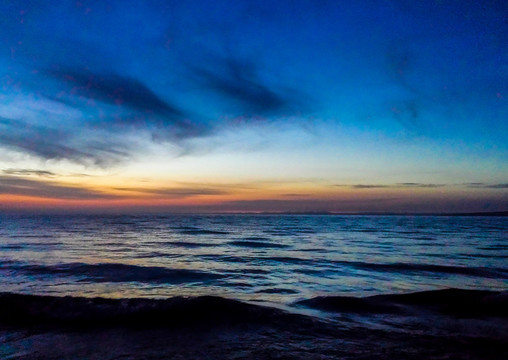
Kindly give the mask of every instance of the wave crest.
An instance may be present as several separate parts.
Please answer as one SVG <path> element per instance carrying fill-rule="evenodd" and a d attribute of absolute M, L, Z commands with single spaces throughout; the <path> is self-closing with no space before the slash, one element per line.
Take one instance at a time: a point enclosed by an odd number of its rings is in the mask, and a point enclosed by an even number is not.
<path fill-rule="evenodd" d="M 485 316 L 508 317 L 508 292 L 501 292 L 478 290 L 452 289 L 444 289 L 403 294 L 378 295 L 366 297 L 332 296 L 322 296 L 300 301 L 295 304 L 325 311 L 345 313 L 349 312 L 356 313 L 364 313 L 407 314 L 418 313 L 423 310 L 437 312 L 443 314 L 468 317 L 478 317 Z"/>
<path fill-rule="evenodd" d="M 38 276 L 51 276 L 64 277 L 69 276 L 80 277 L 98 282 L 136 282 L 177 284 L 191 282 L 209 282 L 223 277 L 216 273 L 184 269 L 173 269 L 161 267 L 140 266 L 134 265 L 114 263 L 102 263 L 96 264 L 74 263 L 55 265 L 28 265 L 16 263 L 2 267 L 4 268 L 21 273 L 25 275 Z"/>
<path fill-rule="evenodd" d="M 65 325 L 73 327 L 90 326 L 116 326 L 120 325 L 145 326 L 184 326 L 198 323 L 203 324 L 218 325 L 226 323 L 272 323 L 278 320 L 296 320 L 303 317 L 287 313 L 281 310 L 214 296 L 186 297 L 175 297 L 163 300 L 135 298 L 127 299 L 117 299 L 43 296 L 6 293 L 0 293 L 0 323 L 17 326 L 28 325 Z"/>

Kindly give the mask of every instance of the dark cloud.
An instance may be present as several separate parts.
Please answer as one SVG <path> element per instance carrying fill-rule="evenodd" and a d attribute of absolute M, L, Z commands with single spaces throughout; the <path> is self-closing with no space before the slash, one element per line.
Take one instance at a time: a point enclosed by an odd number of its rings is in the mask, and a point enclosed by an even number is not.
<path fill-rule="evenodd" d="M 174 105 L 170 104 L 159 97 L 149 88 L 139 80 L 125 76 L 110 74 L 97 74 L 90 71 L 85 71 L 74 69 L 64 69 L 54 70 L 55 69 L 45 72 L 49 75 L 63 82 L 69 86 L 71 94 L 78 96 L 82 96 L 92 100 L 97 100 L 109 104 L 128 107 L 134 110 L 152 113 L 175 118 L 177 122 L 184 114 Z"/>
<path fill-rule="evenodd" d="M 92 200 L 95 199 L 106 199 L 115 198 L 115 196 L 88 189 L 81 187 L 76 187 L 64 185 L 54 182 L 27 179 L 16 176 L 4 176 L 0 175 L 0 194 L 20 195 L 38 197 L 60 199 Z"/>
<path fill-rule="evenodd" d="M 186 140 L 213 134 L 230 125 L 226 122 L 217 121 L 215 114 L 260 116 L 276 114 L 290 115 L 302 110 L 302 97 L 298 91 L 272 85 L 273 76 L 264 76 L 258 61 L 242 61 L 231 56 L 209 56 L 205 47 L 188 47 L 196 36 L 196 28 L 180 22 L 168 5 L 152 4 L 93 6 L 93 12 L 85 16 L 74 4 L 49 4 L 36 2 L 33 6 L 14 4 L 0 5 L 6 25 L 0 29 L 0 33 L 6 40 L 0 55 L 12 62 L 8 87 L 13 88 L 12 83 L 23 92 L 34 96 L 29 100 L 45 108 L 47 100 L 60 103 L 57 107 L 73 113 L 72 121 L 62 118 L 54 119 L 46 118 L 45 110 L 37 110 L 33 117 L 0 123 L 0 147 L 12 149 L 45 159 L 64 160 L 80 163 L 108 166 L 127 159 L 143 145 L 139 138 L 146 135 L 156 142 L 172 142 L 184 154 L 202 151 L 201 145 Z M 181 39 L 168 39 L 166 32 L 170 17 L 180 31 Z M 174 82 L 193 87 L 195 91 L 182 95 L 181 89 L 173 88 Z M 173 44 L 184 44 L 177 51 L 167 52 L 168 40 Z M 210 109 L 201 106 L 194 98 L 212 105 Z M 155 40 L 164 37 L 164 47 L 159 48 Z M 181 53 L 189 53 L 197 61 L 189 61 Z M 217 41 L 223 43 L 228 35 L 222 33 Z M 139 134 L 135 142 L 129 142 L 128 136 Z M 206 13 L 197 23 L 207 22 L 209 17 Z M 139 30 L 133 24 L 132 19 L 137 19 Z M 150 26 L 143 26 L 147 19 L 151 21 Z M 210 48 L 217 49 L 217 44 L 208 44 Z M 154 80 L 160 87 L 152 87 Z M 231 52 L 237 54 L 235 45 Z M 183 5 L 180 11 L 188 11 Z M 204 26 L 209 33 L 210 27 Z"/>
<path fill-rule="evenodd" d="M 117 112 L 106 109 L 101 110 L 105 115 L 86 120 L 87 124 L 111 131 L 120 131 L 124 132 L 137 129 L 142 129 L 150 132 L 155 140 L 161 141 L 170 140 L 174 142 L 178 142 L 186 139 L 205 135 L 211 133 L 211 126 L 197 115 L 189 113 L 180 108 L 176 105 L 164 100 L 140 80 L 131 77 L 116 74 L 96 73 L 89 70 L 71 69 L 53 69 L 45 72 L 49 77 L 57 79 L 68 90 L 57 95 L 49 95 L 48 98 L 61 102 L 68 106 L 84 108 L 101 108 L 100 103 L 114 106 L 118 108 Z"/>
<path fill-rule="evenodd" d="M 194 65 L 190 67 L 194 81 L 205 90 L 209 91 L 218 96 L 227 103 L 232 103 L 238 107 L 232 112 L 238 112 L 244 115 L 260 116 L 278 114 L 287 114 L 304 111 L 307 106 L 299 90 L 272 86 L 262 79 L 259 65 L 251 61 L 241 60 L 230 56 L 228 57 L 213 56 L 205 61 L 201 61 L 200 65 Z M 232 110 L 230 105 L 228 110 Z"/>
<path fill-rule="evenodd" d="M 32 175 L 44 177 L 52 177 L 56 175 L 56 174 L 50 171 L 43 170 L 29 169 L 21 169 L 11 168 L 9 169 L 4 169 L 2 172 L 7 175 L 12 175 L 27 176 Z"/>

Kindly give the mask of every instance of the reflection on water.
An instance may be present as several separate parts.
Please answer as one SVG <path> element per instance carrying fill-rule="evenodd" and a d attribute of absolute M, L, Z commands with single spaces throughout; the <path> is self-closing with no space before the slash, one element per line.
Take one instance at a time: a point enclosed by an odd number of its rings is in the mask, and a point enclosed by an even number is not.
<path fill-rule="evenodd" d="M 212 294 L 247 300 L 261 300 L 284 303 L 317 295 L 336 294 L 363 295 L 452 287 L 508 290 L 508 259 L 507 218 L 495 217 L 369 216 L 215 215 L 203 216 L 0 216 L 0 284 L 2 291 L 44 294 L 122 297 L 159 297 Z"/>

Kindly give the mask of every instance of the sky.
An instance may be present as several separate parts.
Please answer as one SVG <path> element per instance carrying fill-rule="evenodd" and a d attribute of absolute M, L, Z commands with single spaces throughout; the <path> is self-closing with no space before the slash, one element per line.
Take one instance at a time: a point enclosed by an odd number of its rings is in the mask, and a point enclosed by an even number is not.
<path fill-rule="evenodd" d="M 383 0 L 331 1 L 321 0 L 267 1 L 86 1 L 0 1 L 0 211 L 167 212 L 389 212 L 402 213 L 508 211 L 508 7 L 504 1 L 441 0 L 415 1 Z"/>

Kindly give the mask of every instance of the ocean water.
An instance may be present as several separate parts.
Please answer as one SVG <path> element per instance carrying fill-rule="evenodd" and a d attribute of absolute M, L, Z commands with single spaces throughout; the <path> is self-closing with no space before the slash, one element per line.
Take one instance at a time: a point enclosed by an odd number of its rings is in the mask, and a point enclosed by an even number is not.
<path fill-rule="evenodd" d="M 35 295 L 165 298 L 175 296 L 215 295 L 234 299 L 285 304 L 314 297 L 335 295 L 360 296 L 441 289 L 450 287 L 468 289 L 508 290 L 508 218 L 504 217 L 278 215 L 77 216 L 2 215 L 0 219 L 0 291 Z"/>

